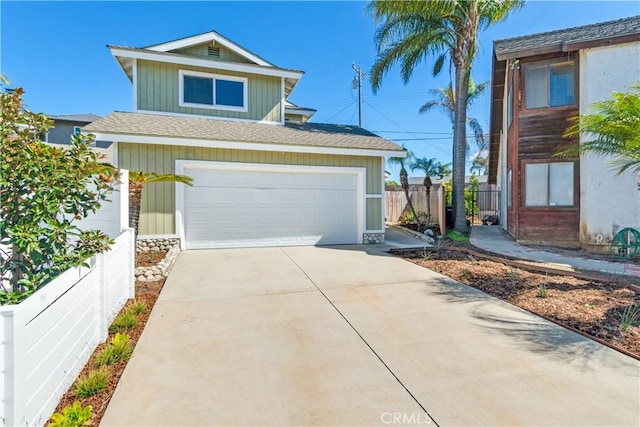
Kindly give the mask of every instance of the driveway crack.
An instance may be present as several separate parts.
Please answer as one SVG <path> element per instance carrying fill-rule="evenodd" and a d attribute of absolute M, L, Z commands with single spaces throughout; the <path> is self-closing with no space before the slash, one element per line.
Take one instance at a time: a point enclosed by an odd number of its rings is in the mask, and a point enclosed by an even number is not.
<path fill-rule="evenodd" d="M 287 252 L 284 248 L 281 248 L 282 251 L 291 261 L 307 278 L 324 298 L 342 318 L 374 355 L 382 364 L 421 409 L 430 419 L 436 427 L 440 427 L 433 417 L 390 367 L 357 329 L 342 312 L 315 282 Z"/>

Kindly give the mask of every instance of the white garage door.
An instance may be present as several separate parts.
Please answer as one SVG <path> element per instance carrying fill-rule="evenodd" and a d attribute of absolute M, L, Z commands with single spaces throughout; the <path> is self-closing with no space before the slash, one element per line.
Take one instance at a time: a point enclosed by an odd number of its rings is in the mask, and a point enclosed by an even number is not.
<path fill-rule="evenodd" d="M 184 187 L 183 214 L 185 243 L 186 249 L 333 244 L 343 244 L 358 243 L 361 235 L 362 201 L 362 171 L 358 169 L 298 167 L 267 165 L 245 165 L 211 162 L 181 162 L 181 171 L 194 179 L 193 187 Z"/>

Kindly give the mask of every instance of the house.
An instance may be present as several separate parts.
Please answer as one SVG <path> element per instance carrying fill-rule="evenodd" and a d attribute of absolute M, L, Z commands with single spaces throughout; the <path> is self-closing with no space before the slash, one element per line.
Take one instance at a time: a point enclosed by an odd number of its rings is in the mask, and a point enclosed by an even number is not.
<path fill-rule="evenodd" d="M 133 112 L 115 112 L 85 127 L 83 131 L 95 134 L 98 140 L 112 141 L 115 147 L 115 163 L 120 168 L 150 172 L 187 174 L 195 180 L 192 187 L 167 183 L 150 184 L 144 190 L 139 232 L 143 238 L 178 236 L 183 249 L 295 245 L 376 243 L 384 241 L 384 161 L 386 156 L 405 156 L 404 149 L 357 126 L 311 123 L 307 121 L 315 110 L 298 106 L 287 100 L 304 74 L 300 71 L 279 67 L 213 31 L 207 33 L 142 48 L 107 46 L 132 84 Z"/>
<path fill-rule="evenodd" d="M 102 117 L 92 114 L 73 114 L 71 115 L 45 115 L 50 119 L 54 121 L 54 127 L 49 130 L 45 135 L 45 142 L 48 142 L 56 144 L 70 144 L 72 135 L 79 133 L 83 127 L 101 118 Z"/>
<path fill-rule="evenodd" d="M 572 117 L 590 112 L 592 103 L 610 98 L 613 91 L 626 92 L 640 79 L 640 15 L 619 20 L 495 41 L 493 56 L 490 140 L 489 183 L 497 183 L 501 191 L 500 225 L 519 242 L 583 248 L 593 250 L 608 250 L 609 243 L 617 231 L 625 227 L 640 227 L 640 193 L 637 189 L 637 179 L 632 173 L 617 177 L 610 166 L 611 159 L 588 155 L 569 160 L 555 155 L 579 141 L 562 137 Z"/>

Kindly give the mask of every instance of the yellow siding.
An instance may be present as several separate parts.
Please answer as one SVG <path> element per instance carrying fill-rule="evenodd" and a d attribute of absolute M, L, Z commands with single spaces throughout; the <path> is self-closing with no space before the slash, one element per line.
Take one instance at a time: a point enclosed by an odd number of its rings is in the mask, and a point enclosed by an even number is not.
<path fill-rule="evenodd" d="M 222 149 L 144 144 L 118 143 L 118 162 L 120 168 L 161 174 L 168 173 L 175 173 L 175 160 L 202 160 L 253 163 L 268 163 L 290 165 L 361 167 L 366 168 L 366 194 L 381 194 L 382 187 L 381 178 L 382 158 L 376 157 L 344 156 L 298 153 L 291 153 Z M 139 232 L 143 235 L 166 234 L 175 234 L 175 189 L 173 183 L 153 183 L 144 187 Z M 368 199 L 366 203 L 366 229 L 379 229 L 382 219 L 382 205 L 380 199 Z"/>
<path fill-rule="evenodd" d="M 138 75 L 138 108 L 142 110 L 211 116 L 251 120 L 261 120 L 279 122 L 281 118 L 281 77 L 246 74 L 236 72 L 152 61 L 139 60 L 137 65 Z M 179 107 L 179 70 L 186 70 L 248 78 L 248 112 L 229 111 L 203 108 Z"/>

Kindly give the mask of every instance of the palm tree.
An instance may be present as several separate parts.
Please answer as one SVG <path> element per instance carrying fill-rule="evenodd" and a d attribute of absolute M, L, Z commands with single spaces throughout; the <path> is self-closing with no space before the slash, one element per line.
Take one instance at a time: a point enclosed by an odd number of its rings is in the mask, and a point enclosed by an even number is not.
<path fill-rule="evenodd" d="M 453 183 L 455 220 L 454 229 L 460 232 L 467 232 L 464 201 L 467 105 L 471 67 L 477 52 L 477 38 L 478 32 L 506 18 L 510 12 L 523 6 L 524 0 L 427 0 L 423 1 L 381 0 L 374 0 L 367 6 L 376 21 L 380 25 L 375 34 L 375 39 L 378 55 L 370 73 L 371 86 L 375 92 L 381 85 L 383 75 L 397 63 L 401 64 L 401 75 L 404 82 L 408 82 L 418 64 L 429 57 L 436 57 L 432 74 L 439 74 L 447 58 L 453 63 L 455 70 L 453 91 L 456 101 L 454 114 Z"/>
<path fill-rule="evenodd" d="M 138 236 L 138 230 L 141 204 L 143 187 L 148 184 L 156 182 L 179 182 L 191 186 L 193 181 L 191 177 L 185 175 L 169 174 L 163 174 L 159 175 L 155 173 L 151 173 L 131 170 L 129 173 L 129 226 L 135 230 L 135 235 Z"/>
<path fill-rule="evenodd" d="M 439 163 L 438 162 L 436 175 L 438 175 L 442 180 L 445 176 L 449 176 L 451 173 L 451 164 L 449 163 L 445 164 L 441 163 Z"/>
<path fill-rule="evenodd" d="M 636 83 L 629 93 L 614 92 L 611 99 L 592 104 L 593 113 L 575 117 L 564 136 L 572 138 L 582 135 L 589 137 L 588 141 L 583 142 L 570 149 L 560 153 L 562 157 L 574 157 L 581 154 L 590 153 L 603 156 L 613 156 L 617 158 L 610 163 L 616 170 L 618 175 L 628 171 L 634 173 L 640 173 L 640 83 Z"/>
<path fill-rule="evenodd" d="M 435 175 L 439 172 L 438 166 L 440 163 L 434 158 L 429 159 L 425 157 L 419 158 L 413 160 L 410 165 L 411 170 L 414 171 L 418 169 L 425 173 L 424 183 L 426 195 L 427 211 L 427 226 L 430 224 L 431 214 L 430 198 L 432 182 L 431 179 L 431 175 Z"/>
<path fill-rule="evenodd" d="M 452 83 L 445 88 L 439 88 L 429 91 L 436 97 L 419 108 L 419 112 L 423 114 L 430 111 L 435 108 L 441 109 L 449 118 L 453 129 L 455 122 L 455 98 Z M 479 151 L 487 150 L 487 143 L 484 137 L 483 129 L 478 120 L 472 117 L 467 117 L 467 123 L 473 134 L 476 145 Z M 467 101 L 467 107 L 470 107 L 474 101 L 481 97 L 489 86 L 489 82 L 482 82 L 477 85 L 470 79 Z M 465 152 L 468 153 L 469 149 L 469 145 L 467 143 Z"/>
<path fill-rule="evenodd" d="M 472 158 L 472 162 L 470 172 L 471 173 L 477 172 L 478 175 L 485 175 L 487 171 L 488 161 L 488 157 L 482 152 L 480 152 Z"/>
<path fill-rule="evenodd" d="M 416 224 L 419 228 L 420 224 L 419 219 L 414 208 L 409 192 L 408 173 L 405 166 L 405 162 L 410 160 L 413 157 L 411 152 L 408 152 L 407 158 L 399 157 L 393 157 L 389 158 L 389 163 L 394 164 L 400 165 L 401 168 L 400 173 L 400 180 L 401 186 L 406 196 L 407 202 Z"/>

